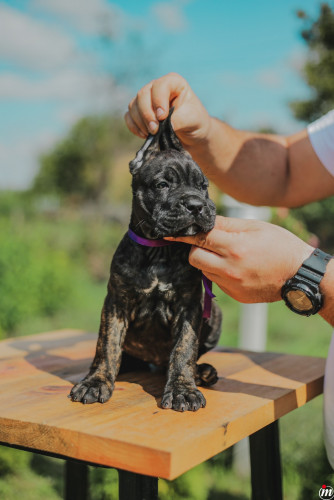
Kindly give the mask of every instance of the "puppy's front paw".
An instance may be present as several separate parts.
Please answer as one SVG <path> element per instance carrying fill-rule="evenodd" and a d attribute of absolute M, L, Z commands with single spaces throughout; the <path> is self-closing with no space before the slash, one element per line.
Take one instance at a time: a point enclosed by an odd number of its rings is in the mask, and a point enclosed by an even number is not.
<path fill-rule="evenodd" d="M 199 390 L 194 387 L 175 386 L 175 387 L 166 389 L 162 398 L 161 407 L 165 409 L 170 408 L 174 410 L 183 412 L 188 410 L 191 411 L 196 411 L 200 408 L 206 406 L 206 401 L 203 395 Z"/>
<path fill-rule="evenodd" d="M 106 379 L 101 379 L 101 377 L 95 376 L 87 376 L 73 387 L 68 397 L 75 402 L 81 402 L 85 404 L 88 404 L 97 402 L 104 403 L 109 400 L 112 394 L 113 390 L 113 385 L 110 380 Z"/>

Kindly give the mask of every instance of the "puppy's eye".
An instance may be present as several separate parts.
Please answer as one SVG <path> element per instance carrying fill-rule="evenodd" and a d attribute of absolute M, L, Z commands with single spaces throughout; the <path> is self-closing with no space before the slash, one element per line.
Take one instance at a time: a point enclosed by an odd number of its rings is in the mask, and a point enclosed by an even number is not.
<path fill-rule="evenodd" d="M 162 181 L 158 183 L 154 186 L 158 189 L 163 189 L 168 187 L 168 183 L 164 181 Z"/>
<path fill-rule="evenodd" d="M 205 182 L 201 185 L 201 189 L 203 190 L 207 190 L 208 186 L 208 184 L 209 183 Z"/>

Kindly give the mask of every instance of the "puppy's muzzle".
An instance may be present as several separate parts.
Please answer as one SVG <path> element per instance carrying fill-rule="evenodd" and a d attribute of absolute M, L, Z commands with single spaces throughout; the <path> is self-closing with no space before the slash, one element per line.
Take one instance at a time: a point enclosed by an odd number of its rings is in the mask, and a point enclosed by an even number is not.
<path fill-rule="evenodd" d="M 181 203 L 186 209 L 188 212 L 195 216 L 200 215 L 202 214 L 204 207 L 205 203 L 199 198 L 195 196 L 190 196 L 181 202 Z"/>

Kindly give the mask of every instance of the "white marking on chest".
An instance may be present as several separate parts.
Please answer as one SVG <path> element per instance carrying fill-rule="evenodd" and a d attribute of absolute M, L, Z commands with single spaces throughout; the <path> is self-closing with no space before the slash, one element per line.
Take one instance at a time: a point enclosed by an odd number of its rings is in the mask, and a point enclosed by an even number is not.
<path fill-rule="evenodd" d="M 170 290 L 171 290 L 172 286 L 172 284 L 171 283 L 167 283 L 161 282 L 158 284 L 158 288 L 160 292 L 166 292 Z"/>
<path fill-rule="evenodd" d="M 159 281 L 157 277 L 154 277 L 154 278 L 151 284 L 148 288 L 141 290 L 144 292 L 142 293 L 148 294 L 152 292 L 159 284 Z"/>
<path fill-rule="evenodd" d="M 144 289 L 143 288 L 143 293 L 148 294 L 150 294 L 156 287 L 161 292 L 166 292 L 171 290 L 172 289 L 172 285 L 173 284 L 169 283 L 162 282 L 156 277 L 155 276 L 151 284 L 148 288 Z"/>

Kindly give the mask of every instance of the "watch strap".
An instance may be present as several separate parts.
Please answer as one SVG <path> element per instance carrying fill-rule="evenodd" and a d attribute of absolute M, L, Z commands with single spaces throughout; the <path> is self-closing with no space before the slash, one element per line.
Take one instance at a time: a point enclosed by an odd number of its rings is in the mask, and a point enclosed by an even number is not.
<path fill-rule="evenodd" d="M 297 272 L 296 276 L 301 276 L 306 279 L 311 281 L 316 284 L 319 285 L 325 273 L 328 262 L 334 257 L 328 254 L 317 248 L 312 252 L 311 256 L 304 261 L 302 265 Z"/>

